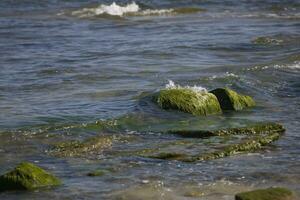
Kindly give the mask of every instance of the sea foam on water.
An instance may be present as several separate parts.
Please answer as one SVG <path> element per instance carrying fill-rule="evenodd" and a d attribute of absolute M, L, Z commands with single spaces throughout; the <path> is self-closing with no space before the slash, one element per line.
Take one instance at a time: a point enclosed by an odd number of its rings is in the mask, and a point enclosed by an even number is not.
<path fill-rule="evenodd" d="M 106 14 L 114 16 L 122 16 L 126 13 L 131 13 L 138 12 L 140 9 L 138 5 L 134 2 L 125 6 L 120 6 L 114 2 L 110 5 L 105 5 L 101 4 L 101 5 L 95 8 L 84 8 L 80 10 L 74 11 L 73 10 L 72 15 L 77 15 L 80 17 L 90 17 L 99 15 Z"/>
<path fill-rule="evenodd" d="M 113 16 L 120 16 L 120 17 L 128 15 L 135 16 L 141 16 L 158 15 L 162 15 L 167 14 L 176 13 L 176 9 L 148 9 L 142 10 L 139 6 L 139 5 L 134 2 L 131 3 L 124 6 L 120 6 L 114 2 L 112 4 L 108 5 L 102 4 L 99 6 L 92 8 L 83 8 L 79 10 L 73 11 L 71 14 L 78 17 L 82 18 L 99 16 L 105 14 Z M 180 11 L 180 9 L 178 10 L 177 8 L 177 11 Z"/>
<path fill-rule="evenodd" d="M 195 92 L 199 92 L 206 93 L 208 92 L 206 88 L 199 86 L 196 85 L 192 86 L 182 86 L 178 84 L 175 84 L 172 80 L 168 80 L 168 84 L 166 84 L 165 88 L 168 89 L 190 89 L 194 91 Z"/>

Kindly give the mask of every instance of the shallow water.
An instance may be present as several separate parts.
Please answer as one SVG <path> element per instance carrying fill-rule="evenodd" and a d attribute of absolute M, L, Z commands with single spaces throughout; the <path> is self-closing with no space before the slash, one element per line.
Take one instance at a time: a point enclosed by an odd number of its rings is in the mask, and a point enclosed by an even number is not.
<path fill-rule="evenodd" d="M 126 12 L 133 3 L 128 1 L 116 1 L 115 10 L 100 14 L 98 9 L 111 9 L 112 1 L 49 0 L 45 1 L 27 0 L 1 0 L 0 8 L 0 173 L 6 172 L 22 160 L 32 161 L 61 177 L 64 183 L 63 187 L 32 192 L 10 192 L 0 194 L 0 199 L 193 199 L 232 199 L 235 193 L 261 187 L 274 186 L 288 187 L 296 192 L 300 190 L 300 103 L 300 4 L 297 0 L 256 2 L 248 0 L 238 1 L 197 1 L 143 0 L 135 2 L 138 7 Z M 274 121 L 282 123 L 287 129 L 285 135 L 271 146 L 261 151 L 245 155 L 239 155 L 218 160 L 195 163 L 185 163 L 144 158 L 137 156 L 118 156 L 119 152 L 156 146 L 162 143 L 182 141 L 177 136 L 162 134 L 166 130 L 178 128 L 209 129 L 224 127 L 240 126 L 259 121 Z M 254 97 L 258 105 L 253 109 L 205 117 L 194 117 L 188 114 L 160 109 L 146 96 L 164 87 L 169 79 L 183 86 L 201 86 L 208 90 L 226 86 Z M 57 158 L 47 153 L 52 144 L 66 140 L 80 140 L 97 135 L 113 135 L 124 139 L 114 143 L 112 148 L 98 155 L 84 158 Z M 198 150 L 215 148 L 224 143 L 223 139 L 200 140 Z M 87 177 L 87 173 L 96 169 L 111 170 L 102 177 Z M 256 43 L 258 37 L 268 38 Z"/>

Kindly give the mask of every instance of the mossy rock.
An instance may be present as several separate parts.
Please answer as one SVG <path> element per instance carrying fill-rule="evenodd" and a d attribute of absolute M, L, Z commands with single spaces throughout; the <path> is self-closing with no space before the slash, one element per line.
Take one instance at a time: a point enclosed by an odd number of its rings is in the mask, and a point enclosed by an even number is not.
<path fill-rule="evenodd" d="M 175 88 L 173 89 L 164 89 L 159 92 L 155 99 L 159 106 L 164 109 L 172 109 L 181 111 L 195 115 L 206 115 L 222 113 L 222 111 L 218 100 L 214 94 L 205 92 L 198 92 L 188 88 Z"/>
<path fill-rule="evenodd" d="M 235 200 L 292 200 L 293 198 L 293 193 L 289 190 L 285 188 L 270 188 L 266 189 L 260 189 L 248 192 L 246 192 L 240 193 L 235 195 Z"/>
<path fill-rule="evenodd" d="M 55 156 L 62 157 L 80 157 L 90 155 L 96 155 L 100 153 L 104 150 L 111 147 L 112 145 L 112 137 L 106 136 L 97 136 L 85 140 L 83 141 L 74 141 L 62 142 L 57 144 L 50 150 L 50 154 Z"/>
<path fill-rule="evenodd" d="M 285 132 L 285 128 L 281 124 L 277 123 L 273 123 L 269 122 L 271 123 L 260 123 L 243 127 L 213 130 L 172 130 L 167 132 L 169 133 L 179 135 L 183 137 L 200 138 L 210 137 L 215 136 L 238 135 L 254 135 L 272 133 L 276 132 L 281 133 Z"/>
<path fill-rule="evenodd" d="M 0 177 L 0 191 L 15 190 L 33 190 L 38 188 L 61 185 L 61 181 L 56 177 L 47 172 L 39 167 L 31 163 L 25 162 L 23 162 L 18 165 L 15 169 L 1 176 Z"/>
<path fill-rule="evenodd" d="M 217 97 L 217 98 L 219 102 L 222 109 L 223 110 L 241 110 L 248 107 L 252 107 L 255 106 L 255 102 L 252 98 L 252 97 L 244 95 L 241 95 L 234 91 L 228 88 L 218 88 L 209 92 L 212 93 Z"/>

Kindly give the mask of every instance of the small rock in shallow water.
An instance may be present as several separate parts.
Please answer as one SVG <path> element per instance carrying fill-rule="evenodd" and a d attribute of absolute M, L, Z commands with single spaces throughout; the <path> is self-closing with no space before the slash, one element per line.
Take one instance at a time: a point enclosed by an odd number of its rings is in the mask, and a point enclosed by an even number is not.
<path fill-rule="evenodd" d="M 0 191 L 15 190 L 32 190 L 43 187 L 56 186 L 60 185 L 61 181 L 57 178 L 44 170 L 31 163 L 26 162 L 22 162 L 24 163 L 19 164 L 15 169 L 1 176 L 0 177 Z"/>
<path fill-rule="evenodd" d="M 240 193 L 235 195 L 235 200 L 292 200 L 293 198 L 293 194 L 290 190 L 283 188 L 267 188 L 269 189 L 264 189 L 252 190 L 254 191 Z"/>

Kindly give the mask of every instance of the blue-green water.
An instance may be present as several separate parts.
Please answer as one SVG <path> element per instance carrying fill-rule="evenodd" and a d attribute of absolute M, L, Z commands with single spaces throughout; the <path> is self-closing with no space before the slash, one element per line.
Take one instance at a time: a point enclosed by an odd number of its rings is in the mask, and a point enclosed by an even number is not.
<path fill-rule="evenodd" d="M 0 172 L 4 173 L 23 160 L 32 161 L 61 177 L 64 183 L 63 187 L 35 192 L 10 192 L 0 194 L 0 199 L 222 199 L 233 199 L 233 195 L 237 192 L 259 187 L 284 186 L 296 191 L 300 190 L 300 103 L 300 2 L 296 0 L 280 1 L 234 1 L 157 0 L 117 1 L 115 6 L 112 1 L 47 0 L 43 1 L 29 0 L 1 0 L 0 8 Z M 243 125 L 259 121 L 279 121 L 288 129 L 282 138 L 266 149 L 253 154 L 239 155 L 219 160 L 187 164 L 175 161 L 162 161 L 134 156 L 120 157 L 112 155 L 118 151 L 139 149 L 157 145 L 163 142 L 181 140 L 174 136 L 162 134 L 163 131 L 174 128 L 193 128 L 205 129 Z M 162 110 L 144 96 L 165 87 L 169 79 L 180 85 L 196 85 L 210 89 L 227 86 L 239 92 L 253 96 L 258 104 L 254 109 L 206 117 L 194 117 L 188 114 Z M 110 150 L 89 158 L 58 158 L 46 153 L 54 142 L 74 139 L 79 140 L 100 134 L 122 136 L 136 139 L 115 143 Z M 113 172 L 97 178 L 86 177 L 86 173 L 98 168 L 114 168 Z M 219 141 L 199 141 L 199 147 L 211 144 L 218 146 Z M 200 197 L 187 197 L 190 190 L 201 192 Z M 264 43 L 254 42 L 257 37 L 267 37 Z"/>

